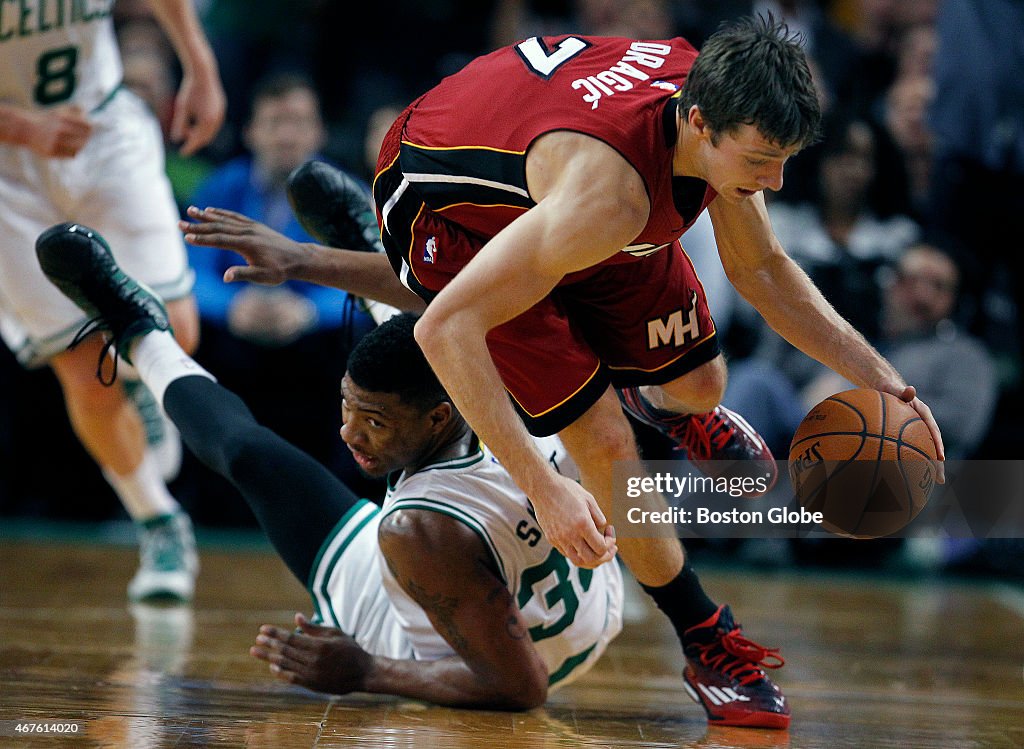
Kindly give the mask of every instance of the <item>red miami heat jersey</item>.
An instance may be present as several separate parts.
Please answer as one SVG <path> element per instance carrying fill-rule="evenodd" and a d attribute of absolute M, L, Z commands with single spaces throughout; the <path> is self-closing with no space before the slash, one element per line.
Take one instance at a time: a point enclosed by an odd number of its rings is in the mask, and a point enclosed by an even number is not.
<path fill-rule="evenodd" d="M 533 205 L 526 186 L 525 159 L 528 148 L 541 135 L 558 129 L 580 132 L 608 143 L 630 162 L 644 180 L 651 203 L 650 219 L 641 234 L 619 255 L 607 262 L 620 262 L 649 254 L 679 238 L 716 195 L 702 180 L 671 177 L 676 134 L 676 97 L 698 52 L 682 38 L 660 41 L 574 36 L 533 37 L 483 56 L 443 81 L 413 104 L 401 136 L 400 170 L 427 206 L 471 233 L 491 237 Z"/>

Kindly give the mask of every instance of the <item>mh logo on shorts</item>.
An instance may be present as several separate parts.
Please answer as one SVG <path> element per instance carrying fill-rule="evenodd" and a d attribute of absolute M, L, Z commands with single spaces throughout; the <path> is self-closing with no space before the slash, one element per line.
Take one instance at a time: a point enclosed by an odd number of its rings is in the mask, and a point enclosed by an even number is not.
<path fill-rule="evenodd" d="M 697 292 L 692 292 L 690 307 L 686 309 L 679 309 L 664 318 L 657 318 L 647 321 L 648 349 L 653 350 L 659 347 L 670 345 L 677 348 L 682 346 L 689 340 L 696 340 L 700 335 L 697 311 Z M 684 311 L 686 316 L 684 323 Z"/>
<path fill-rule="evenodd" d="M 433 235 L 426 240 L 423 257 L 423 262 L 432 264 L 434 263 L 437 250 L 436 239 Z"/>

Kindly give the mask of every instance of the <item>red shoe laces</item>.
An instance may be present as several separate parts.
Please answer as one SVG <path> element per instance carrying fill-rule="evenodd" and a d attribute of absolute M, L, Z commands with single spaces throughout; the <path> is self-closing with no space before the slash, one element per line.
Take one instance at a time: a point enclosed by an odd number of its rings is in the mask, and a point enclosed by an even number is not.
<path fill-rule="evenodd" d="M 779 648 L 767 648 L 740 635 L 740 628 L 736 627 L 710 643 L 696 646 L 701 650 L 700 659 L 702 664 L 720 671 L 730 678 L 737 679 L 741 686 L 758 681 L 764 677 L 763 668 L 776 669 L 784 666 L 784 660 L 779 654 Z"/>
<path fill-rule="evenodd" d="M 723 450 L 735 432 L 735 428 L 718 408 L 705 414 L 692 416 L 679 424 L 672 430 L 671 436 L 679 442 L 680 446 L 687 451 L 687 455 L 692 459 L 705 460 L 711 457 L 712 439 L 716 450 Z"/>

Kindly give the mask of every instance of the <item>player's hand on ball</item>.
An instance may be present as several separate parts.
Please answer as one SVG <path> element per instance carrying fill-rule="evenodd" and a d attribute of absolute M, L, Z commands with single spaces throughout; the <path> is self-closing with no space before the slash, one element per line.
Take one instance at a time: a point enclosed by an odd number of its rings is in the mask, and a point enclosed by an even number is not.
<path fill-rule="evenodd" d="M 360 647 L 353 638 L 336 628 L 312 624 L 300 612 L 295 617 L 296 630 L 286 629 L 270 625 L 261 626 L 254 646 L 250 648 L 250 655 L 268 663 L 271 671 L 278 679 L 327 694 L 344 694 L 363 689 L 373 665 L 373 657 Z"/>
<path fill-rule="evenodd" d="M 921 417 L 928 429 L 935 445 L 937 462 L 936 463 L 936 483 L 945 484 L 944 463 L 945 458 L 944 447 L 940 429 L 929 407 L 921 399 L 916 396 L 916 389 L 912 386 L 908 385 L 900 387 L 899 385 L 883 391 L 889 392 L 913 407 Z"/>

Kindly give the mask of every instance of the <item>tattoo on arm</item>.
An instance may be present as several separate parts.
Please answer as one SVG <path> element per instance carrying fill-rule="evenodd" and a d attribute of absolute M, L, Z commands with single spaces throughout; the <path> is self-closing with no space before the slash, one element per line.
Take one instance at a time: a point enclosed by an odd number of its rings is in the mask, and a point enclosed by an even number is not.
<path fill-rule="evenodd" d="M 456 651 L 463 652 L 469 649 L 469 644 L 466 638 L 458 629 L 454 621 L 454 612 L 459 602 L 458 598 L 431 593 L 411 578 L 407 578 L 403 581 L 399 580 L 400 584 L 406 589 L 417 603 L 437 622 L 442 635 Z"/>
<path fill-rule="evenodd" d="M 468 649 L 469 644 L 466 638 L 456 625 L 454 620 L 455 610 L 459 603 L 459 599 L 454 597 L 430 592 L 408 575 L 402 575 L 395 567 L 390 558 L 386 554 L 384 558 L 391 573 L 402 589 L 407 591 L 427 614 L 437 621 L 437 626 L 440 631 L 440 635 L 450 643 L 453 648 L 460 652 Z"/>
<path fill-rule="evenodd" d="M 521 640 L 528 637 L 528 632 L 522 625 L 515 613 L 517 608 L 508 590 L 493 570 L 491 561 L 487 559 L 477 559 L 478 567 L 482 568 L 481 573 L 494 582 L 486 598 L 488 605 L 504 600 L 508 613 L 505 622 L 505 632 L 512 640 Z"/>
<path fill-rule="evenodd" d="M 388 559 L 388 565 L 399 583 L 436 623 L 440 634 L 459 652 L 467 653 L 471 651 L 470 643 L 459 629 L 454 618 L 454 613 L 460 602 L 460 598 L 431 592 L 424 585 L 407 575 L 400 574 Z M 488 558 L 477 558 L 476 563 L 477 573 L 491 585 L 485 599 L 487 604 L 492 604 L 505 601 L 508 613 L 505 623 L 506 634 L 513 640 L 521 640 L 529 637 L 528 632 L 516 615 L 516 607 L 511 595 L 493 568 L 493 561 Z"/>

